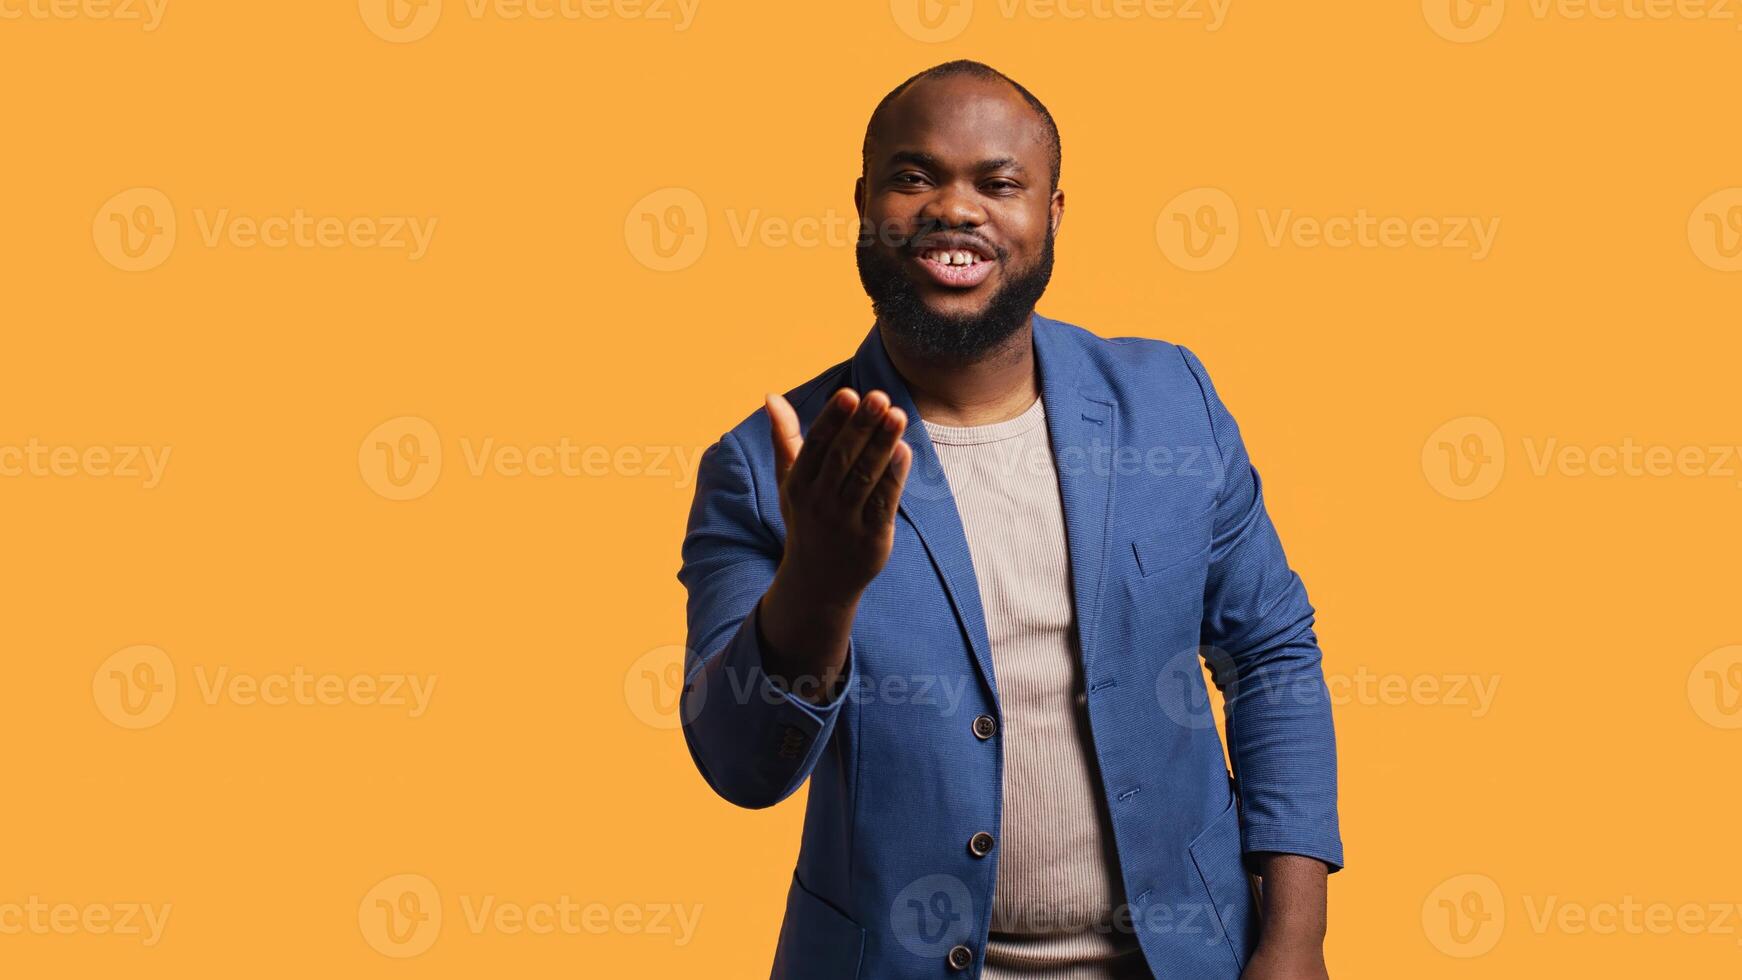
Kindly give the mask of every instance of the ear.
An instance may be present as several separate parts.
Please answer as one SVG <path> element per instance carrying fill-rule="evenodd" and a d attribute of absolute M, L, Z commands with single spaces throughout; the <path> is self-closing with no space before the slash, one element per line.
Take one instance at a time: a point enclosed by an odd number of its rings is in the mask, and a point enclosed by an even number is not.
<path fill-rule="evenodd" d="M 865 212 L 865 178 L 862 176 L 856 180 L 854 190 L 854 201 L 856 212 L 858 217 L 862 222 Z"/>
<path fill-rule="evenodd" d="M 1063 189 L 1053 190 L 1049 203 L 1049 220 L 1052 234 L 1056 235 L 1062 223 L 1065 199 Z"/>

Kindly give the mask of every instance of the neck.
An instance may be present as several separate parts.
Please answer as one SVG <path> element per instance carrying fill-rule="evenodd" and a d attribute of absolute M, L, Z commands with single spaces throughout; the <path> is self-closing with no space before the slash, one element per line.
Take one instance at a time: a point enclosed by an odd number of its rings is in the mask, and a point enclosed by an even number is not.
<path fill-rule="evenodd" d="M 904 347 L 898 335 L 879 326 L 879 334 L 890 360 L 905 383 L 921 418 L 943 425 L 966 426 L 990 424 L 1016 417 L 1033 405 L 1039 394 L 1036 359 L 1033 351 L 1032 316 L 999 347 L 971 362 L 943 361 L 922 358 Z"/>

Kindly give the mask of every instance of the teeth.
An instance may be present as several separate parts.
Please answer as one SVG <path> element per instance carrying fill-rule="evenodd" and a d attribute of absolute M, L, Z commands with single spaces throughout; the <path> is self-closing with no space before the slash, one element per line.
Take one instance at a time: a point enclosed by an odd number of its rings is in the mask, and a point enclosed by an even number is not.
<path fill-rule="evenodd" d="M 970 265 L 982 261 L 975 253 L 967 250 L 933 250 L 922 255 L 926 260 L 945 265 Z"/>

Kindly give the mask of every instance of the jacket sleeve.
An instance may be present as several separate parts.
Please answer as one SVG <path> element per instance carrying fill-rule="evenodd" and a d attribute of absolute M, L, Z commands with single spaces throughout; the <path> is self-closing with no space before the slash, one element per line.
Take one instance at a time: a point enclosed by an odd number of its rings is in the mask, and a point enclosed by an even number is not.
<path fill-rule="evenodd" d="M 1200 641 L 1217 687 L 1224 693 L 1228 744 L 1240 796 L 1242 847 L 1250 870 L 1257 870 L 1251 856 L 1258 852 L 1285 852 L 1318 858 L 1334 872 L 1344 867 L 1337 809 L 1336 753 L 1331 706 L 1313 626 L 1315 613 L 1299 576 L 1290 567 L 1264 504 L 1260 479 L 1248 456 L 1235 421 L 1221 400 L 1197 356 L 1182 346 L 1180 352 L 1201 388 L 1224 473 L 1214 504 L 1212 540 Z"/>
<path fill-rule="evenodd" d="M 783 541 L 761 518 L 753 471 L 734 433 L 728 433 L 706 450 L 700 460 L 678 576 L 687 591 L 687 630 L 685 679 L 679 707 L 684 736 L 695 765 L 713 790 L 728 801 L 746 808 L 769 807 L 794 793 L 810 774 L 829 739 L 845 698 L 854 689 L 856 655 L 850 638 L 842 694 L 821 707 L 794 696 L 763 672 L 762 639 L 757 613 L 760 598 L 772 582 L 783 551 Z"/>

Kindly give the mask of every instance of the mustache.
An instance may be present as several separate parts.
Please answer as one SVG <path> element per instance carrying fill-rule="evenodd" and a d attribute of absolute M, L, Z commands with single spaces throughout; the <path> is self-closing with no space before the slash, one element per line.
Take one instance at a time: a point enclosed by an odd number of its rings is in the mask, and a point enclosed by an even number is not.
<path fill-rule="evenodd" d="M 858 245 L 862 249 L 869 249 L 875 244 L 882 244 L 897 252 L 912 255 L 922 250 L 919 243 L 932 236 L 947 235 L 970 240 L 977 246 L 1001 261 L 1009 259 L 1008 250 L 990 241 L 971 229 L 952 226 L 939 222 L 926 222 L 908 232 L 895 222 L 886 222 L 880 227 L 866 220 L 862 224 Z"/>
<path fill-rule="evenodd" d="M 1006 251 L 976 234 L 944 230 L 934 230 L 915 234 L 911 236 L 904 250 L 911 254 L 939 247 L 965 247 L 970 243 L 987 254 L 1002 260 L 1008 257 Z M 927 238 L 945 234 L 963 241 L 958 245 L 941 246 L 924 244 Z"/>

